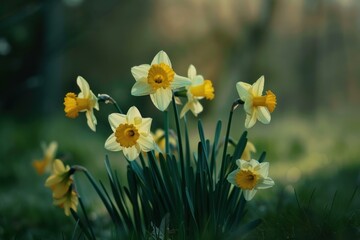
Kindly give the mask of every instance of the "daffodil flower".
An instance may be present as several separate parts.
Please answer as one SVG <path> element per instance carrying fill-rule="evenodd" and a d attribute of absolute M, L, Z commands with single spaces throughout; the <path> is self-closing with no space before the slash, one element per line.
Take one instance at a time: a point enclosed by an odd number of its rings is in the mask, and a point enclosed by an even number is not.
<path fill-rule="evenodd" d="M 191 110 L 195 117 L 196 116 L 201 112 L 203 111 L 203 108 L 199 100 L 205 98 L 208 100 L 212 100 L 214 97 L 214 89 L 211 81 L 209 80 L 204 80 L 203 76 L 201 75 L 197 75 L 196 70 L 196 68 L 192 65 L 190 65 L 188 71 L 188 77 L 191 81 L 191 85 L 187 86 L 186 85 L 188 102 L 185 104 L 180 114 L 181 119 L 184 115 L 185 115 L 187 111 Z"/>
<path fill-rule="evenodd" d="M 91 130 L 96 131 L 96 127 L 97 121 L 95 116 L 93 112 L 93 109 L 99 110 L 99 106 L 98 99 L 90 89 L 88 82 L 79 75 L 77 79 L 77 84 L 80 88 L 81 92 L 77 95 L 71 92 L 67 93 L 64 99 L 64 103 L 65 107 L 64 109 L 66 116 L 70 118 L 75 118 L 79 116 L 79 112 L 85 112 L 87 120 L 87 123 Z"/>
<path fill-rule="evenodd" d="M 151 124 L 152 120 L 151 118 L 142 118 L 142 117 L 138 109 L 134 106 L 128 110 L 126 115 L 117 113 L 109 114 L 109 122 L 112 129 L 114 131 L 105 142 L 105 148 L 111 151 L 123 151 L 126 158 L 130 161 L 136 159 L 139 155 L 141 151 L 147 152 L 155 149 L 155 143 L 150 131 Z"/>
<path fill-rule="evenodd" d="M 131 72 L 136 81 L 134 85 L 131 90 L 131 94 L 135 96 L 140 96 L 149 95 L 154 105 L 161 111 L 165 111 L 172 100 L 172 90 L 187 86 L 191 84 L 190 79 L 177 75 L 172 68 L 170 60 L 168 56 L 164 51 L 160 51 L 154 58 L 151 63 L 151 65 L 147 64 L 143 64 L 138 66 L 132 67 Z"/>
<path fill-rule="evenodd" d="M 155 130 L 155 134 L 152 134 L 155 142 L 157 144 L 158 148 L 157 147 L 156 157 L 158 157 L 160 152 L 164 153 L 166 150 L 166 143 L 165 134 L 164 130 L 160 129 Z M 174 153 L 176 151 L 177 147 L 177 138 L 174 132 L 173 131 L 169 131 L 169 143 L 170 151 Z"/>
<path fill-rule="evenodd" d="M 54 198 L 53 204 L 62 208 L 63 208 L 66 216 L 69 216 L 71 212 L 70 209 L 73 209 L 76 213 L 77 209 L 78 203 L 79 202 L 77 193 L 73 190 L 72 191 L 72 187 L 70 187 L 68 191 L 63 196 L 58 198 Z"/>
<path fill-rule="evenodd" d="M 34 160 L 32 164 L 38 174 L 41 175 L 48 171 L 50 172 L 51 169 L 50 169 L 53 163 L 54 159 L 55 158 L 58 145 L 57 142 L 53 141 L 48 146 L 44 145 L 46 144 L 42 145 L 43 151 L 43 155 L 44 155 L 43 159 L 39 160 Z"/>
<path fill-rule="evenodd" d="M 64 196 L 68 191 L 70 187 L 73 182 L 72 175 L 74 171 L 69 166 L 65 166 L 61 160 L 57 159 L 54 162 L 52 175 L 48 177 L 45 183 L 45 186 L 51 188 L 53 193 L 53 197 L 56 198 L 60 198 Z"/>
<path fill-rule="evenodd" d="M 270 91 L 266 91 L 266 95 L 262 96 L 264 85 L 264 76 L 261 76 L 253 85 L 243 82 L 238 82 L 236 85 L 237 90 L 241 100 L 244 101 L 244 109 L 247 114 L 245 122 L 245 128 L 251 128 L 256 122 L 258 120 L 263 123 L 266 124 L 270 123 L 271 117 L 270 113 L 273 112 L 276 106 L 276 98 L 275 94 Z"/>
<path fill-rule="evenodd" d="M 256 160 L 253 159 L 249 161 L 244 160 L 240 159 L 235 162 L 239 168 L 235 170 L 228 175 L 227 179 L 229 182 L 237 187 L 242 189 L 244 197 L 247 201 L 251 200 L 259 189 L 264 189 L 272 187 L 276 183 L 268 176 L 269 168 L 269 163 L 267 162 L 260 163 Z"/>
<path fill-rule="evenodd" d="M 245 148 L 240 158 L 241 159 L 248 161 L 252 160 L 251 159 L 251 153 L 254 152 L 255 154 L 256 150 L 256 149 L 253 143 L 249 141 L 247 141 Z"/>

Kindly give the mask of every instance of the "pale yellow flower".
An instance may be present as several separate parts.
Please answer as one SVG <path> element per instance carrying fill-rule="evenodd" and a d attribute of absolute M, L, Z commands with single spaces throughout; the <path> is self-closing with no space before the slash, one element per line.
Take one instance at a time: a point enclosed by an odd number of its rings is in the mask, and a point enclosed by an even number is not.
<path fill-rule="evenodd" d="M 124 155 L 128 160 L 132 160 L 136 159 L 139 155 L 141 151 L 147 152 L 155 149 L 156 145 L 152 136 L 150 130 L 152 119 L 150 118 L 142 118 L 142 117 L 138 109 L 134 106 L 128 110 L 127 115 L 115 113 L 109 115 L 109 122 L 112 129 L 114 131 L 105 142 L 105 148 L 111 151 L 123 151 Z"/>
<path fill-rule="evenodd" d="M 158 152 L 160 152 L 165 153 L 166 149 L 166 143 L 165 134 L 164 130 L 160 129 L 157 129 L 153 135 L 155 143 L 157 144 L 158 148 L 156 153 L 156 157 L 158 157 L 159 153 Z M 173 131 L 169 131 L 169 143 L 170 151 L 174 153 L 175 150 L 176 152 L 177 144 L 177 139 L 175 134 Z"/>
<path fill-rule="evenodd" d="M 256 160 L 253 159 L 249 161 L 239 159 L 236 162 L 238 169 L 235 170 L 228 175 L 227 179 L 229 182 L 237 187 L 242 189 L 244 197 L 247 201 L 251 200 L 259 189 L 264 189 L 272 187 L 276 183 L 268 176 L 269 168 L 269 162 L 264 162 L 260 163 Z"/>
<path fill-rule="evenodd" d="M 244 109 L 246 112 L 245 128 L 251 128 L 255 124 L 257 119 L 264 124 L 268 124 L 271 120 L 271 116 L 270 113 L 273 112 L 276 106 L 276 98 L 275 94 L 270 91 L 266 91 L 266 95 L 262 96 L 264 85 L 264 76 L 261 76 L 253 85 L 243 82 L 237 82 L 236 87 L 240 98 L 244 103 Z"/>
<path fill-rule="evenodd" d="M 79 75 L 77 79 L 77 84 L 80 88 L 81 92 L 77 95 L 71 92 L 67 93 L 64 99 L 64 103 L 65 107 L 64 109 L 66 116 L 70 118 L 75 118 L 79 116 L 79 112 L 85 112 L 87 120 L 87 123 L 91 130 L 96 131 L 96 127 L 97 121 L 95 116 L 93 112 L 93 109 L 99 110 L 99 106 L 98 99 L 90 89 L 88 82 Z"/>
<path fill-rule="evenodd" d="M 63 208 L 66 216 L 69 216 L 71 212 L 70 209 L 73 209 L 76 213 L 79 200 L 78 202 L 78 197 L 77 193 L 73 190 L 72 191 L 72 187 L 70 187 L 66 193 L 62 196 L 58 198 L 54 198 L 53 204 L 62 208 Z"/>
<path fill-rule="evenodd" d="M 256 149 L 253 143 L 249 141 L 247 141 L 247 143 L 241 157 L 239 158 L 243 160 L 250 161 L 251 159 L 251 153 L 254 152 L 255 154 L 256 150 Z"/>
<path fill-rule="evenodd" d="M 188 71 L 188 77 L 191 81 L 191 85 L 187 86 L 186 85 L 187 93 L 187 102 L 184 106 L 180 114 L 180 117 L 183 117 L 186 113 L 187 111 L 191 110 L 195 117 L 196 116 L 201 112 L 203 111 L 203 107 L 199 101 L 201 99 L 205 98 L 208 100 L 212 100 L 214 97 L 214 89 L 211 81 L 209 80 L 204 80 L 203 76 L 201 75 L 197 75 L 196 70 L 196 68 L 192 65 L 190 65 Z"/>
<path fill-rule="evenodd" d="M 48 177 L 45 183 L 45 186 L 51 188 L 53 193 L 53 197 L 56 198 L 60 198 L 64 196 L 66 194 L 70 187 L 73 182 L 72 175 L 74 171 L 68 165 L 64 166 L 63 162 L 61 160 L 57 159 L 56 159 L 53 164 L 52 175 Z"/>
<path fill-rule="evenodd" d="M 45 172 L 49 172 L 51 171 L 51 167 L 55 158 L 58 145 L 57 142 L 53 141 L 47 147 L 44 143 L 42 146 L 43 150 L 43 155 L 44 155 L 43 159 L 39 160 L 34 160 L 32 163 L 33 166 L 39 175 L 41 175 L 45 173 Z"/>
<path fill-rule="evenodd" d="M 172 68 L 170 60 L 168 56 L 164 51 L 160 51 L 154 58 L 150 64 L 143 64 L 138 66 L 132 67 L 131 72 L 136 81 L 134 85 L 131 90 L 131 94 L 135 96 L 140 96 L 149 95 L 154 105 L 161 111 L 165 111 L 172 100 L 173 91 L 172 90 L 187 86 L 191 84 L 190 79 L 177 75 Z"/>

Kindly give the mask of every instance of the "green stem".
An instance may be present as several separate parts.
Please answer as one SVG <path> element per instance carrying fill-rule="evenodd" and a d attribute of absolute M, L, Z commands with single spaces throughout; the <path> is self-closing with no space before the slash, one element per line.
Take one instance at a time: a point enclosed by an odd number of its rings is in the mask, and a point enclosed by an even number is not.
<path fill-rule="evenodd" d="M 164 113 L 164 127 L 165 135 L 164 133 L 165 137 L 165 152 L 166 154 L 170 154 L 169 137 L 169 115 L 167 110 L 165 110 Z"/>
<path fill-rule="evenodd" d="M 123 114 L 123 112 L 115 100 L 110 96 L 106 94 L 98 94 L 98 101 L 101 102 L 106 102 L 104 103 L 108 104 L 110 103 L 114 105 L 117 110 L 120 114 Z"/>

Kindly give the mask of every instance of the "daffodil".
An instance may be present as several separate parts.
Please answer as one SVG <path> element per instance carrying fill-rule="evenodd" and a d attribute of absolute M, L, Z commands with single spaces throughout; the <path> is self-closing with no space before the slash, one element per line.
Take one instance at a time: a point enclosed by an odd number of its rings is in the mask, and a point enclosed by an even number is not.
<path fill-rule="evenodd" d="M 72 175 L 75 171 L 68 166 L 69 165 L 65 166 L 61 160 L 57 159 L 53 162 L 53 166 L 52 175 L 48 177 L 45 183 L 45 186 L 51 188 L 53 193 L 53 197 L 56 198 L 60 198 L 64 196 L 68 191 L 70 187 L 73 182 Z"/>
<path fill-rule="evenodd" d="M 165 134 L 164 130 L 160 129 L 157 129 L 153 135 L 155 143 L 157 144 L 158 148 L 156 153 L 156 157 L 158 157 L 159 153 L 158 152 L 160 152 L 164 153 L 166 150 L 166 143 Z M 170 151 L 174 153 L 176 151 L 177 145 L 177 139 L 175 134 L 173 131 L 169 131 L 169 141 Z"/>
<path fill-rule="evenodd" d="M 91 130 L 96 131 L 96 127 L 97 121 L 95 116 L 93 112 L 93 109 L 99 110 L 99 106 L 98 99 L 90 89 L 88 82 L 79 75 L 77 79 L 77 84 L 81 90 L 79 94 L 77 95 L 71 92 L 67 93 L 64 99 L 64 103 L 65 107 L 64 109 L 66 116 L 70 118 L 75 118 L 79 116 L 79 112 L 85 112 L 87 120 L 87 123 Z"/>
<path fill-rule="evenodd" d="M 78 197 L 77 193 L 73 190 L 72 191 L 72 187 L 70 187 L 66 193 L 62 196 L 58 198 L 54 198 L 53 204 L 62 208 L 63 208 L 66 216 L 69 216 L 71 211 L 69 210 L 72 209 L 76 212 L 77 210 L 78 201 Z"/>
<path fill-rule="evenodd" d="M 264 85 L 264 76 L 261 76 L 253 85 L 243 82 L 238 82 L 236 85 L 237 90 L 241 100 L 244 101 L 244 108 L 246 112 L 246 116 L 245 125 L 246 128 L 251 128 L 255 124 L 257 120 L 265 124 L 269 123 L 271 119 L 270 113 L 273 112 L 276 106 L 276 98 L 275 94 L 270 91 L 266 91 L 266 95 L 262 96 Z"/>
<path fill-rule="evenodd" d="M 136 81 L 134 85 L 131 90 L 131 94 L 135 96 L 139 96 L 150 95 L 150 97 L 155 106 L 161 111 L 165 111 L 172 100 L 173 91 L 172 90 L 187 86 L 191 84 L 190 79 L 177 75 L 172 68 L 170 60 L 168 56 L 164 51 L 160 51 L 154 58 L 150 64 L 143 64 L 138 66 L 132 67 L 131 72 Z"/>
<path fill-rule="evenodd" d="M 247 201 L 251 200 L 259 189 L 264 189 L 272 187 L 274 185 L 274 181 L 268 176 L 269 168 L 269 162 L 264 162 L 260 163 L 256 160 L 253 159 L 249 161 L 239 159 L 236 162 L 238 169 L 235 170 L 228 175 L 227 179 L 229 182 L 237 187 L 242 189 L 244 197 Z"/>
<path fill-rule="evenodd" d="M 256 150 L 256 149 L 253 143 L 249 141 L 247 141 L 246 145 L 241 157 L 239 158 L 247 161 L 251 160 L 251 153 L 254 152 L 255 154 Z"/>
<path fill-rule="evenodd" d="M 211 81 L 209 80 L 204 80 L 203 76 L 201 75 L 197 75 L 196 68 L 192 65 L 190 65 L 188 71 L 188 77 L 191 81 L 191 85 L 187 86 L 186 85 L 187 93 L 186 92 L 188 101 L 187 102 L 184 106 L 180 114 L 180 117 L 183 117 L 186 113 L 187 111 L 191 110 L 194 115 L 195 116 L 196 116 L 201 112 L 203 111 L 203 108 L 199 100 L 205 98 L 208 100 L 212 100 L 214 97 L 214 89 Z"/>
<path fill-rule="evenodd" d="M 141 151 L 147 152 L 155 149 L 156 145 L 152 136 L 150 130 L 152 119 L 150 118 L 142 118 L 142 117 L 138 109 L 134 106 L 128 110 L 127 115 L 115 113 L 109 115 L 109 122 L 112 129 L 114 131 L 105 142 L 105 148 L 111 151 L 123 151 L 125 157 L 129 160 L 133 160 L 137 158 Z"/>
<path fill-rule="evenodd" d="M 58 145 L 57 142 L 53 141 L 47 147 L 44 143 L 42 146 L 43 150 L 43 155 L 44 155 L 43 159 L 39 160 L 34 160 L 32 164 L 35 169 L 39 175 L 41 175 L 48 171 L 50 172 L 51 169 L 50 169 L 53 163 L 54 159 L 55 158 Z"/>

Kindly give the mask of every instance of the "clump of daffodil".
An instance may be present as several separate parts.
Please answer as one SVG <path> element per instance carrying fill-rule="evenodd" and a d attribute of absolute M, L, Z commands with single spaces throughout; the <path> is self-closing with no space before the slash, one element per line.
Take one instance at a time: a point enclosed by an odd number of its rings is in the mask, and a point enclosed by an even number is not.
<path fill-rule="evenodd" d="M 75 118 L 79 116 L 79 112 L 85 112 L 87 120 L 87 123 L 91 130 L 96 131 L 96 127 L 97 121 L 93 111 L 93 109 L 99 110 L 99 106 L 98 99 L 90 89 L 88 82 L 79 75 L 77 79 L 77 84 L 81 90 L 79 94 L 77 95 L 71 92 L 67 93 L 64 99 L 64 103 L 65 107 L 64 109 L 66 116 L 70 118 Z"/>
<path fill-rule="evenodd" d="M 164 51 L 160 51 L 154 58 L 150 64 L 143 64 L 138 66 L 132 67 L 131 72 L 136 81 L 134 85 L 131 90 L 131 94 L 135 96 L 140 96 L 149 95 L 154 105 L 161 111 L 165 111 L 172 100 L 173 91 L 172 90 L 187 86 L 191 84 L 190 79 L 177 75 L 172 68 L 171 62 L 168 56 Z"/>
<path fill-rule="evenodd" d="M 197 75 L 196 68 L 192 65 L 190 65 L 188 69 L 188 77 L 191 81 L 191 85 L 187 86 L 186 85 L 187 93 L 186 91 L 187 97 L 187 102 L 184 106 L 180 114 L 180 117 L 183 117 L 186 113 L 187 111 L 191 110 L 195 117 L 196 116 L 201 112 L 203 111 L 203 108 L 199 100 L 204 98 L 208 100 L 212 100 L 214 97 L 214 89 L 211 81 L 209 80 L 204 80 L 203 76 L 201 75 Z"/>
<path fill-rule="evenodd" d="M 240 159 L 248 161 L 252 160 L 251 159 L 251 155 L 252 151 L 254 154 L 256 151 L 256 149 L 253 143 L 249 141 L 247 141 L 245 148 L 240 158 Z"/>
<path fill-rule="evenodd" d="M 45 186 L 51 189 L 53 194 L 52 194 L 54 201 L 54 205 L 56 205 L 64 208 L 66 216 L 69 216 L 71 207 L 76 212 L 78 201 L 76 192 L 73 189 L 73 180 L 72 176 L 75 170 L 71 168 L 67 165 L 65 166 L 61 160 L 56 159 L 53 164 L 52 175 L 48 177 L 45 183 Z"/>
<path fill-rule="evenodd" d="M 45 172 L 49 172 L 51 171 L 51 167 L 53 163 L 56 153 L 58 146 L 57 142 L 53 141 L 47 146 L 44 144 L 42 144 L 43 154 L 44 155 L 43 159 L 39 160 L 34 160 L 32 163 L 33 166 L 38 174 L 41 175 L 45 173 Z"/>
<path fill-rule="evenodd" d="M 112 129 L 114 131 L 105 142 L 105 148 L 111 151 L 123 151 L 126 158 L 130 161 L 136 159 L 139 155 L 141 151 L 147 152 L 155 149 L 156 145 L 150 130 L 152 119 L 150 118 L 142 118 L 142 117 L 138 109 L 134 106 L 128 110 L 127 115 L 123 114 L 115 113 L 109 115 L 109 122 Z"/>
<path fill-rule="evenodd" d="M 246 116 L 245 125 L 246 128 L 251 128 L 255 124 L 257 120 L 265 124 L 269 123 L 271 119 L 270 113 L 274 111 L 277 103 L 275 94 L 270 91 L 271 90 L 266 91 L 266 95 L 262 96 L 264 85 L 264 76 L 261 76 L 253 85 L 243 82 L 238 82 L 236 85 L 237 90 L 241 100 L 244 101 L 244 108 L 246 112 Z"/>
<path fill-rule="evenodd" d="M 238 167 L 238 168 L 230 173 L 227 178 L 229 182 L 237 187 L 242 189 L 244 197 L 247 201 L 251 200 L 259 189 L 264 189 L 272 187 L 274 185 L 274 181 L 268 176 L 269 168 L 269 162 L 264 162 L 260 163 L 256 160 L 253 159 L 249 161 L 239 159 L 235 161 Z"/>

